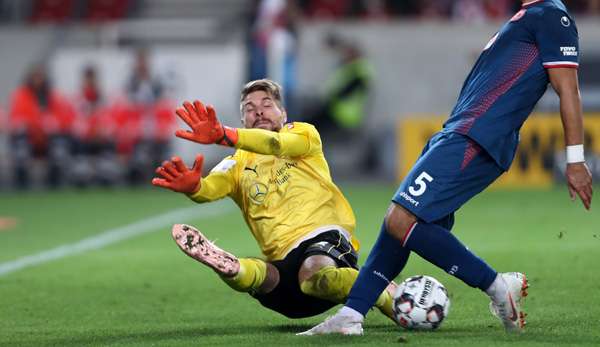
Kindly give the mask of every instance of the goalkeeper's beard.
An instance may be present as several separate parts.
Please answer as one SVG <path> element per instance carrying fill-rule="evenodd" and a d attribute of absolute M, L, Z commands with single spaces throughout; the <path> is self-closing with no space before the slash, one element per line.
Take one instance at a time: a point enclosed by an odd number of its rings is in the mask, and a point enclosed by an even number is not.
<path fill-rule="evenodd" d="M 274 131 L 279 131 L 282 127 L 278 127 L 273 121 L 265 119 L 258 119 L 253 123 L 252 128 L 259 129 Z"/>

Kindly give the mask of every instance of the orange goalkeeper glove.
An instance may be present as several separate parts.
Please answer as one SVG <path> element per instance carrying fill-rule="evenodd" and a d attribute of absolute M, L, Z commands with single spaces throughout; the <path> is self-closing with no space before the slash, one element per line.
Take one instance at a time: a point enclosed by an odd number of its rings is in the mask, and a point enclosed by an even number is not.
<path fill-rule="evenodd" d="M 201 186 L 201 175 L 204 157 L 201 155 L 197 155 L 193 166 L 191 170 L 185 165 L 180 157 L 176 156 L 171 159 L 171 161 L 165 161 L 154 171 L 163 178 L 152 178 L 152 185 L 165 188 L 178 192 L 189 194 L 193 194 L 199 191 Z"/>
<path fill-rule="evenodd" d="M 178 137 L 202 144 L 217 144 L 234 147 L 238 140 L 237 129 L 224 126 L 217 120 L 215 109 L 209 105 L 205 107 L 200 101 L 196 100 L 193 105 L 189 102 L 183 102 L 183 108 L 176 109 L 176 113 L 193 131 L 185 130 L 177 130 L 174 134 Z"/>

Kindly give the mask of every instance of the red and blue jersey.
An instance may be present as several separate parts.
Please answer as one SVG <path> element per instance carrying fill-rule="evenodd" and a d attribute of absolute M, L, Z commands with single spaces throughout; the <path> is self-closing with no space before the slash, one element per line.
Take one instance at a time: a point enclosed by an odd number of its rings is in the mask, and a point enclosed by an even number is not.
<path fill-rule="evenodd" d="M 456 132 L 470 137 L 485 149 L 504 170 L 508 170 L 514 157 L 519 140 L 519 130 L 547 88 L 549 79 L 546 69 L 560 67 L 577 68 L 579 51 L 578 34 L 575 23 L 562 2 L 558 0 L 538 0 L 526 3 L 492 38 L 485 47 L 463 85 L 456 105 L 444 126 L 444 132 Z"/>

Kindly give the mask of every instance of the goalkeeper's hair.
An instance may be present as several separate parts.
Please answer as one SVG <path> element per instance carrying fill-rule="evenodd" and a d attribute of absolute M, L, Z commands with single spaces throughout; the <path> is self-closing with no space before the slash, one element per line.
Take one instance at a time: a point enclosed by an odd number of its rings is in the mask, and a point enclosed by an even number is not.
<path fill-rule="evenodd" d="M 263 91 L 273 98 L 279 108 L 283 110 L 283 96 L 282 87 L 276 82 L 269 79 L 259 79 L 248 82 L 243 88 L 241 92 L 240 101 L 240 111 L 242 111 L 243 102 L 246 97 L 251 93 L 258 91 Z"/>

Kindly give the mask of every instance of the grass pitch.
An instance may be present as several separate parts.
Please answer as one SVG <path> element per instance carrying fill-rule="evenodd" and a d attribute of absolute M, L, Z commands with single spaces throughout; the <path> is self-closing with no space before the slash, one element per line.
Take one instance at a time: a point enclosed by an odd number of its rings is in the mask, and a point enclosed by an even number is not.
<path fill-rule="evenodd" d="M 158 225 L 144 226 L 148 232 L 98 248 L 0 275 L 0 346 L 275 346 L 334 345 L 511 346 L 600 345 L 600 214 L 596 205 L 591 212 L 585 212 L 579 203 L 570 203 L 566 189 L 561 187 L 551 191 L 491 191 L 478 196 L 459 211 L 454 233 L 473 250 L 500 271 L 521 271 L 527 273 L 531 286 L 524 308 L 529 315 L 526 334 L 508 337 L 488 311 L 486 296 L 439 270 L 413 254 L 401 278 L 416 274 L 429 274 L 440 280 L 449 290 L 452 303 L 449 316 L 440 329 L 434 332 L 406 332 L 394 326 L 376 311 L 368 314 L 363 337 L 298 337 L 293 335 L 323 320 L 328 314 L 301 320 L 291 320 L 263 308 L 246 294 L 233 292 L 211 271 L 182 254 L 170 238 L 169 228 L 154 218 L 172 210 L 194 206 L 186 197 L 156 189 L 138 190 L 7 193 L 0 194 L 0 217 L 16 217 L 17 225 L 0 231 L 0 267 L 23 257 L 74 243 L 135 222 L 149 221 Z M 208 216 L 190 218 L 184 221 L 197 226 L 222 247 L 240 256 L 257 256 L 259 251 L 233 203 L 223 203 Z M 384 212 L 396 187 L 341 185 L 357 214 L 357 234 L 362 242 L 361 263 L 365 260 L 377 234 Z M 198 214 L 207 209 L 206 205 L 197 207 Z"/>

